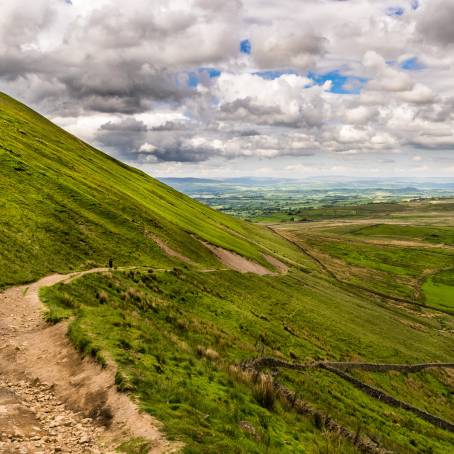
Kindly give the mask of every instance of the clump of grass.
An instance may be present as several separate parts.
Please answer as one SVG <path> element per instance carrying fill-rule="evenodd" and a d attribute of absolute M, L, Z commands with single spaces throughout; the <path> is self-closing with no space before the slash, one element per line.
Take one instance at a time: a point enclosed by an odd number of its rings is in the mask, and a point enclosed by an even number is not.
<path fill-rule="evenodd" d="M 103 367 L 107 367 L 107 362 L 102 353 L 101 349 L 97 345 L 96 346 L 88 336 L 81 328 L 75 320 L 70 325 L 68 331 L 68 336 L 72 342 L 79 351 L 84 356 L 90 356 L 99 364 Z"/>
<path fill-rule="evenodd" d="M 49 308 L 44 314 L 44 318 L 46 322 L 52 325 L 54 325 L 68 318 L 67 314 L 57 309 L 53 309 Z"/>
<path fill-rule="evenodd" d="M 126 290 L 127 291 L 123 293 L 122 298 L 125 301 L 135 302 L 136 303 L 141 302 L 143 296 L 141 291 L 134 287 L 130 287 Z"/>
<path fill-rule="evenodd" d="M 228 369 L 229 374 L 235 379 L 243 383 L 248 384 L 252 383 L 253 379 L 253 373 L 252 371 L 248 369 L 244 369 L 237 365 L 230 365 Z"/>
<path fill-rule="evenodd" d="M 75 309 L 78 307 L 78 303 L 75 302 L 72 296 L 67 293 L 63 293 L 60 298 L 60 301 L 63 306 L 69 309 Z"/>
<path fill-rule="evenodd" d="M 103 291 L 98 292 L 97 296 L 98 300 L 101 304 L 106 304 L 108 301 L 108 296 L 107 292 L 103 290 Z"/>
<path fill-rule="evenodd" d="M 134 387 L 129 378 L 123 373 L 119 371 L 117 371 L 115 375 L 115 383 L 117 387 L 118 390 L 125 393 L 130 392 L 134 390 Z"/>
<path fill-rule="evenodd" d="M 198 344 L 197 349 L 197 354 L 201 357 L 203 357 L 211 361 L 215 361 L 219 359 L 220 357 L 219 353 L 215 350 L 211 348 L 210 347 L 206 348 Z"/>
<path fill-rule="evenodd" d="M 317 441 L 314 451 L 315 454 L 344 454 L 349 447 L 339 433 L 335 433 L 327 431 L 323 431 L 322 434 L 322 441 Z"/>
<path fill-rule="evenodd" d="M 66 293 L 57 292 L 53 301 L 48 298 L 49 288 L 44 288 L 40 290 L 40 297 L 43 302 L 47 303 L 47 309 L 44 313 L 43 316 L 47 323 L 52 324 L 56 324 L 71 317 L 73 314 L 74 309 L 78 308 L 79 306 L 75 301 L 73 297 Z"/>
<path fill-rule="evenodd" d="M 147 440 L 141 437 L 135 437 L 121 444 L 116 450 L 117 452 L 127 454 L 148 454 L 148 453 L 152 447 L 151 443 Z"/>
<path fill-rule="evenodd" d="M 271 411 L 274 407 L 276 399 L 276 394 L 272 377 L 269 374 L 260 373 L 255 376 L 255 381 L 253 389 L 253 394 L 258 403 L 265 408 Z"/>

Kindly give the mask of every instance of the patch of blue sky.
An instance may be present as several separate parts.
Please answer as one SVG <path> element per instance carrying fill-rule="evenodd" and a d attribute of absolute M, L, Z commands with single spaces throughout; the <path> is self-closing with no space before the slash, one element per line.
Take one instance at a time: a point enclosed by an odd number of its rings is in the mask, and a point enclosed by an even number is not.
<path fill-rule="evenodd" d="M 420 5 L 420 1 L 418 0 L 411 0 L 410 4 L 412 9 L 412 10 L 416 10 L 418 9 Z"/>
<path fill-rule="evenodd" d="M 195 88 L 198 86 L 199 82 L 199 78 L 197 74 L 193 72 L 189 72 L 187 75 L 187 83 L 188 87 Z"/>
<path fill-rule="evenodd" d="M 273 80 L 278 78 L 282 76 L 283 75 L 290 74 L 294 74 L 294 75 L 298 74 L 298 72 L 294 70 L 268 70 L 264 71 L 259 71 L 252 74 L 257 75 L 264 79 L 269 80 Z"/>
<path fill-rule="evenodd" d="M 243 39 L 240 43 L 240 52 L 247 55 L 251 54 L 252 50 L 252 46 L 250 40 L 248 39 Z"/>
<path fill-rule="evenodd" d="M 219 69 L 215 68 L 201 68 L 200 67 L 199 72 L 206 72 L 210 78 L 216 78 L 220 76 L 221 75 L 221 71 Z"/>
<path fill-rule="evenodd" d="M 391 6 L 386 9 L 386 13 L 388 16 L 397 17 L 403 16 L 405 14 L 405 10 L 403 7 L 397 6 Z"/>
<path fill-rule="evenodd" d="M 205 73 L 207 74 L 209 78 L 216 78 L 220 76 L 221 75 L 221 71 L 219 69 L 215 68 L 207 68 L 203 67 L 196 70 L 197 71 L 192 71 L 187 73 L 187 83 L 188 87 L 192 88 L 196 88 L 198 85 L 203 74 Z"/>
<path fill-rule="evenodd" d="M 400 64 L 400 67 L 405 70 L 411 71 L 415 71 L 425 69 L 426 66 L 421 62 L 420 62 L 416 56 L 405 60 Z"/>
<path fill-rule="evenodd" d="M 307 77 L 314 81 L 318 85 L 322 85 L 328 81 L 331 82 L 330 92 L 338 94 L 352 94 L 356 95 L 360 94 L 363 87 L 369 79 L 363 77 L 344 75 L 339 70 L 335 70 L 325 73 L 320 73 L 308 72 Z"/>

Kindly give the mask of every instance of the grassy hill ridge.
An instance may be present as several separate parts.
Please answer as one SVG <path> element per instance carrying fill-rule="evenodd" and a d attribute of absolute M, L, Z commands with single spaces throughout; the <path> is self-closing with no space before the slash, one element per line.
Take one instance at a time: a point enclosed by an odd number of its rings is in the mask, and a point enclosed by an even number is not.
<path fill-rule="evenodd" d="M 221 214 L 195 201 L 136 169 L 130 167 L 95 149 L 55 125 L 40 115 L 4 94 L 0 94 L 0 232 L 0 287 L 33 280 L 45 274 L 103 265 L 112 257 L 116 265 L 134 265 L 163 266 L 175 263 L 165 255 L 152 239 L 155 235 L 176 250 L 202 266 L 216 267 L 221 266 L 211 252 L 194 239 L 191 235 L 233 251 L 268 267 L 269 263 L 262 257 L 260 243 L 267 249 L 285 251 L 291 256 L 297 257 L 296 251 L 282 239 L 265 229 Z"/>

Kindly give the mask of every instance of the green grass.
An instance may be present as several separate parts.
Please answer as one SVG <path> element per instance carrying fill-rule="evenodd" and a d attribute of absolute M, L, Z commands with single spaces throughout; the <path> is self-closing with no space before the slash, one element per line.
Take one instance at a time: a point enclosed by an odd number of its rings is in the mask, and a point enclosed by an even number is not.
<path fill-rule="evenodd" d="M 241 254 L 267 266 L 261 252 L 272 250 L 298 260 L 297 251 L 284 241 L 266 229 L 225 215 L 194 201 L 136 169 L 129 167 L 94 149 L 21 104 L 4 95 L 0 94 L 0 230 L 0 287 L 31 281 L 52 272 L 65 272 L 75 269 L 84 269 L 99 265 L 104 266 L 112 256 L 115 265 L 142 265 L 168 267 L 176 263 L 167 257 L 150 238 L 150 234 L 156 235 L 172 247 L 203 267 L 220 267 L 219 263 L 207 248 L 202 247 L 192 235 Z"/>
<path fill-rule="evenodd" d="M 148 454 L 152 446 L 148 441 L 142 438 L 135 438 L 123 443 L 118 447 L 117 451 L 126 454 Z"/>
<path fill-rule="evenodd" d="M 362 236 L 371 237 L 389 237 L 395 239 L 401 239 L 426 241 L 431 243 L 440 244 L 454 245 L 454 227 L 442 227 L 428 226 L 406 225 L 380 224 L 354 229 L 351 233 Z"/>
<path fill-rule="evenodd" d="M 292 221 L 302 222 L 317 221 L 330 219 L 334 219 L 372 217 L 378 214 L 387 215 L 408 210 L 411 208 L 403 203 L 395 202 L 365 203 L 360 201 L 355 204 L 343 204 L 341 203 L 317 207 L 293 209 L 288 212 L 284 210 L 278 210 L 268 215 L 261 213 L 257 215 L 252 215 L 249 217 L 256 222 L 271 223 L 280 223 Z"/>
<path fill-rule="evenodd" d="M 426 275 L 433 275 L 452 266 L 454 262 L 454 251 L 449 244 L 454 227 L 439 227 L 440 218 L 438 213 L 431 214 L 427 209 L 428 205 L 422 204 L 417 212 L 413 203 L 412 212 L 417 224 L 424 214 L 425 225 L 384 224 L 380 222 L 384 213 L 377 213 L 377 223 L 372 219 L 349 220 L 341 226 L 333 220 L 332 225 L 328 222 L 307 224 L 289 224 L 279 227 L 278 231 L 299 243 L 314 254 L 343 281 L 391 296 L 415 301 L 422 304 L 426 303 L 432 306 L 444 309 L 451 306 L 450 285 L 439 282 L 433 286 L 430 279 L 421 287 Z M 450 218 L 448 209 L 445 213 L 448 222 Z M 436 299 L 440 300 L 441 304 L 435 303 Z M 448 247 L 439 247 L 444 243 Z M 401 244 L 402 239 L 408 243 Z"/>
<path fill-rule="evenodd" d="M 394 372 L 378 373 L 353 370 L 351 373 L 359 378 L 364 382 L 374 386 L 378 386 L 383 390 L 389 394 L 437 416 L 450 420 L 453 415 L 454 397 L 451 392 L 452 379 L 449 374 L 448 370 L 441 369 L 414 373 L 404 373 Z"/>
<path fill-rule="evenodd" d="M 42 295 L 55 317 L 75 315 L 70 332 L 73 342 L 88 354 L 109 354 L 119 366 L 118 387 L 138 396 L 144 409 L 164 422 L 167 435 L 186 442 L 186 452 L 296 452 L 314 452 L 319 443 L 329 443 L 314 421 L 298 415 L 278 401 L 272 409 L 263 407 L 255 394 L 253 385 L 241 382 L 229 373 L 229 366 L 262 354 L 285 358 L 346 360 L 351 358 L 387 362 L 452 361 L 451 339 L 439 331 L 453 325 L 448 316 L 432 319 L 353 295 L 316 276 L 295 272 L 279 278 L 251 276 L 245 277 L 235 272 L 201 273 L 188 270 L 177 270 L 173 272 L 115 273 L 111 276 L 88 275 L 68 285 L 60 285 L 44 290 Z M 360 425 L 362 433 L 371 435 L 398 452 L 431 452 L 422 450 L 432 445 L 433 452 L 445 452 L 454 441 L 452 436 L 405 412 L 393 409 L 370 398 L 331 374 L 322 371 L 303 374 L 284 374 L 278 379 L 297 391 L 316 408 L 331 415 L 355 432 Z M 443 402 L 442 414 L 453 419 L 452 402 L 436 399 L 436 392 L 444 386 L 434 373 L 430 386 L 420 383 L 421 391 L 416 394 L 434 413 Z M 255 436 L 243 431 L 241 421 L 253 425 Z M 100 291 L 108 294 L 107 301 L 99 302 Z M 350 452 L 353 448 L 346 443 L 339 452 Z M 81 304 L 68 308 L 68 298 Z M 378 377 L 375 384 L 387 383 Z M 423 329 L 413 329 L 419 323 Z"/>
<path fill-rule="evenodd" d="M 452 263 L 453 253 L 449 251 L 439 251 L 391 246 L 333 241 L 327 238 L 314 240 L 309 240 L 310 243 L 326 253 L 344 260 L 351 265 L 382 271 L 398 276 L 406 276 L 415 277 L 420 276 L 424 270 L 442 268 L 448 266 Z"/>
<path fill-rule="evenodd" d="M 289 209 L 284 206 L 278 206 L 273 208 L 255 209 L 254 204 L 249 208 L 241 205 L 237 202 L 228 211 L 223 206 L 223 211 L 235 213 L 238 209 L 242 217 L 258 222 L 271 224 L 275 223 L 298 222 L 308 222 L 339 219 L 375 219 L 379 217 L 385 218 L 406 219 L 414 217 L 420 220 L 433 215 L 433 211 L 442 214 L 447 210 L 453 212 L 454 206 L 452 198 L 424 199 L 416 199 L 409 202 L 368 202 L 367 198 L 358 197 L 356 201 L 333 201 L 329 203 L 310 202 L 316 206 Z M 301 195 L 301 202 L 304 203 L 304 199 Z M 294 200 L 288 204 L 295 204 Z"/>
<path fill-rule="evenodd" d="M 425 303 L 429 306 L 446 310 L 454 314 L 454 271 L 451 269 L 436 274 L 428 278 L 424 283 L 422 287 Z"/>

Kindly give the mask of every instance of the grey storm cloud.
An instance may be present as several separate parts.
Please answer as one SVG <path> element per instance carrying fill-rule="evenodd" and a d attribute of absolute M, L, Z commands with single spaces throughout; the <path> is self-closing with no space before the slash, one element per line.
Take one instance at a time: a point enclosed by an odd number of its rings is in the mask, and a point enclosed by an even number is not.
<path fill-rule="evenodd" d="M 177 121 L 166 121 L 166 122 L 160 125 L 156 126 L 150 128 L 151 131 L 182 131 L 187 130 L 190 126 L 187 122 Z"/>
<path fill-rule="evenodd" d="M 418 30 L 423 38 L 424 39 L 437 44 L 446 45 L 454 45 L 454 29 L 453 25 L 454 11 L 454 3 L 450 0 L 431 0 L 427 2 L 427 5 L 424 14 L 418 24 Z"/>
<path fill-rule="evenodd" d="M 100 127 L 96 136 L 96 141 L 102 145 L 116 151 L 120 157 L 130 160 L 142 161 L 146 161 L 150 159 L 161 161 L 196 162 L 205 161 L 213 154 L 213 150 L 208 146 L 197 146 L 191 142 L 192 135 L 187 133 L 183 136 L 177 136 L 172 132 L 176 130 L 178 124 L 173 122 L 168 122 L 157 128 L 148 128 L 143 122 L 131 118 L 127 118 L 119 122 L 108 122 Z M 151 147 L 150 143 L 153 143 L 151 151 L 148 147 Z"/>
<path fill-rule="evenodd" d="M 144 123 L 131 118 L 115 123 L 109 122 L 101 126 L 97 135 L 97 141 L 103 145 L 115 150 L 122 156 L 133 155 L 137 153 L 140 147 L 146 139 L 147 126 Z"/>
<path fill-rule="evenodd" d="M 167 162 L 181 162 L 185 163 L 196 162 L 202 162 L 207 160 L 214 155 L 211 149 L 206 149 L 202 147 L 192 147 L 177 141 L 174 144 L 161 147 L 154 152 L 153 155 L 158 161 Z"/>

